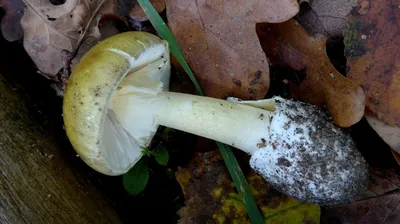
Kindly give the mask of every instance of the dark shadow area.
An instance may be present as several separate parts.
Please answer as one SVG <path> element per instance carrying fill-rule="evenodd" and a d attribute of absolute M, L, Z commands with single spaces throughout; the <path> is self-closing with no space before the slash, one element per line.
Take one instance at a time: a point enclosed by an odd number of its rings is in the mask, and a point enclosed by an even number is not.
<path fill-rule="evenodd" d="M 386 144 L 372 128 L 368 123 L 365 118 L 358 123 L 351 127 L 351 134 L 353 138 L 356 143 L 358 148 L 365 158 L 370 166 L 374 168 L 390 168 L 400 170 L 400 168 L 393 156 L 391 152 L 391 148 Z"/>
<path fill-rule="evenodd" d="M 335 39 L 328 39 L 326 45 L 326 52 L 331 62 L 337 71 L 343 75 L 346 75 L 347 71 L 347 65 L 346 67 L 347 60 L 345 56 L 344 57 L 344 52 L 345 46 L 343 42 L 343 38 L 339 38 Z"/>

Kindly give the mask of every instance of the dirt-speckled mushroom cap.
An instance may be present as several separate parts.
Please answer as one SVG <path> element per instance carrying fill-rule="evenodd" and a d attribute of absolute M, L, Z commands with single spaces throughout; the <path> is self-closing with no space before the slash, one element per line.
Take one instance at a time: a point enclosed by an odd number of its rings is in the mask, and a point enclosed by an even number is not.
<path fill-rule="evenodd" d="M 249 165 L 278 190 L 292 197 L 308 203 L 327 204 L 338 204 L 351 202 L 358 193 L 367 188 L 368 180 L 368 166 L 362 155 L 357 149 L 350 135 L 346 134 L 343 130 L 334 125 L 325 113 L 315 106 L 306 103 L 274 97 L 276 104 L 270 128 L 270 139 L 266 142 L 265 147 L 254 152 Z"/>
<path fill-rule="evenodd" d="M 159 91 L 159 89 L 168 90 L 169 86 L 170 70 L 169 52 L 167 43 L 151 33 L 134 31 L 122 33 L 106 39 L 89 50 L 79 62 L 72 72 L 67 84 L 63 102 L 63 116 L 66 133 L 72 145 L 82 160 L 95 170 L 106 175 L 120 175 L 126 172 L 141 158 L 142 154 L 139 142 L 130 135 L 119 125 L 115 115 L 110 109 L 110 104 L 112 97 L 122 80 L 133 81 L 138 89 L 143 88 L 149 90 Z M 147 144 L 151 139 L 156 130 L 150 130 Z M 135 78 L 140 77 L 139 81 Z"/>

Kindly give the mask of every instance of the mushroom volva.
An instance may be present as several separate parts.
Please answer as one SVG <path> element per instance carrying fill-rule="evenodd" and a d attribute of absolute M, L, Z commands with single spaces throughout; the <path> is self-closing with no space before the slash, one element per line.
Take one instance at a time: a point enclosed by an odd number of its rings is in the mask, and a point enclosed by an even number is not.
<path fill-rule="evenodd" d="M 168 127 L 218 141 L 230 145 L 251 155 L 250 166 L 278 190 L 288 195 L 303 201 L 321 204 L 337 204 L 351 201 L 353 197 L 366 187 L 368 178 L 367 164 L 356 148 L 350 136 L 333 124 L 328 116 L 318 108 L 306 103 L 275 97 L 268 99 L 253 101 L 243 101 L 232 97 L 226 100 L 169 91 L 170 63 L 168 44 L 155 35 L 144 32 L 135 31 L 122 33 L 108 38 L 99 43 L 88 51 L 74 69 L 68 81 L 63 101 L 63 114 L 66 133 L 75 150 L 86 163 L 98 172 L 108 175 L 120 175 L 126 173 L 143 155 L 141 148 L 149 145 L 159 125 Z"/>

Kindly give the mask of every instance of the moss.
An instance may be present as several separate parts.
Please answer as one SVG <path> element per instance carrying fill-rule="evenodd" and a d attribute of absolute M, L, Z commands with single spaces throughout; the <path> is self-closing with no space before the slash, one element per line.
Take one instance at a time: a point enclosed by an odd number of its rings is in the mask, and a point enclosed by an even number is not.
<path fill-rule="evenodd" d="M 366 53 L 365 46 L 364 47 L 365 41 L 361 37 L 363 34 L 364 27 L 363 22 L 360 18 L 357 18 L 353 17 L 348 20 L 348 22 L 345 27 L 344 34 L 344 42 L 345 46 L 344 55 L 349 58 L 352 57 L 357 57 L 362 55 Z"/>
<path fill-rule="evenodd" d="M 216 188 L 218 189 L 214 189 L 212 193 L 212 196 L 215 198 L 221 197 L 220 196 L 222 192 L 222 188 Z"/>
<path fill-rule="evenodd" d="M 319 223 L 320 215 L 320 210 L 319 206 L 314 205 L 310 204 L 304 204 L 292 198 L 288 198 L 287 200 L 280 203 L 278 207 L 274 209 L 266 206 L 261 208 L 265 218 L 265 223 L 288 223 L 286 224 L 295 223 Z"/>

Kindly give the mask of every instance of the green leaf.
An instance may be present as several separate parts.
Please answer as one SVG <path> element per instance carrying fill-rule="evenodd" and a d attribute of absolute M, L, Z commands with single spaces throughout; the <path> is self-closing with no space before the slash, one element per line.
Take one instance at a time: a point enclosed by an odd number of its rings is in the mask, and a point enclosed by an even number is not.
<path fill-rule="evenodd" d="M 141 193 L 145 188 L 148 182 L 149 178 L 149 170 L 146 161 L 143 156 L 135 165 L 132 169 L 130 169 L 127 173 L 123 175 L 123 185 L 127 192 L 131 194 L 132 195 L 137 195 Z"/>
<path fill-rule="evenodd" d="M 142 149 L 142 153 L 147 156 L 151 156 L 152 155 L 152 151 L 151 151 L 146 147 L 141 146 L 140 148 Z"/>
<path fill-rule="evenodd" d="M 165 148 L 167 147 L 162 147 L 159 152 L 159 153 L 155 155 L 155 160 L 161 165 L 166 166 L 168 164 L 169 158 L 169 154 L 167 149 Z"/>
<path fill-rule="evenodd" d="M 244 204 L 245 204 L 246 210 L 252 223 L 264 223 L 263 218 L 251 193 L 248 185 L 233 153 L 230 147 L 221 143 L 217 142 L 219 149 L 223 155 L 226 164 L 230 174 L 234 182 L 235 186 L 241 197 Z M 181 51 L 177 41 L 168 27 L 149 1 L 150 0 L 138 0 L 138 2 L 154 27 L 162 39 L 166 40 L 169 44 L 169 48 L 172 53 L 188 75 L 194 85 L 196 89 L 197 94 L 204 95 L 204 94 L 201 88 L 183 55 L 182 51 Z"/>

